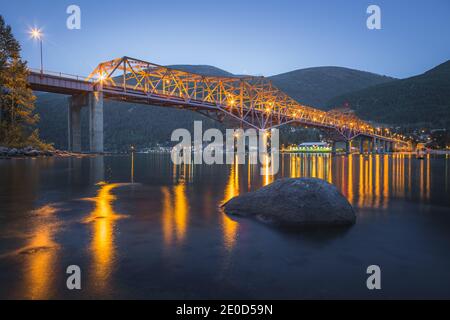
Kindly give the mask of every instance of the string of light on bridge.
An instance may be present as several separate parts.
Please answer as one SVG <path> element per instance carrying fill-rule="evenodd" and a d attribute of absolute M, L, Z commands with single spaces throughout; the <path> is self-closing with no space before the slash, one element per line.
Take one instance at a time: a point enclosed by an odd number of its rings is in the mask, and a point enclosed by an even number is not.
<path fill-rule="evenodd" d="M 248 76 L 242 77 L 229 77 L 207 76 L 175 69 L 140 60 L 126 57 L 116 59 L 101 63 L 97 67 L 90 75 L 87 80 L 94 79 L 108 97 L 123 100 L 184 108 L 196 111 L 220 121 L 227 115 L 240 121 L 244 124 L 259 129 L 266 130 L 286 124 L 297 125 L 333 130 L 339 133 L 344 139 L 349 140 L 361 135 L 377 139 L 400 143 L 406 143 L 405 137 L 390 132 L 387 128 L 375 127 L 357 117 L 354 113 L 337 109 L 327 112 L 304 105 L 296 101 L 274 86 L 268 78 Z"/>

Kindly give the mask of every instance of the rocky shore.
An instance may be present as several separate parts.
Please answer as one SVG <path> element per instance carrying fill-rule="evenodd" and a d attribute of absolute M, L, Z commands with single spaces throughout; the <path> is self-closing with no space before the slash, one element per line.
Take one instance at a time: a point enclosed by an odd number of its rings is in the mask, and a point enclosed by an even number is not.
<path fill-rule="evenodd" d="M 17 158 L 40 157 L 72 157 L 91 156 L 87 154 L 75 153 L 66 151 L 56 150 L 40 150 L 31 146 L 23 148 L 11 148 L 0 146 L 0 158 L 6 159 L 13 158 Z"/>

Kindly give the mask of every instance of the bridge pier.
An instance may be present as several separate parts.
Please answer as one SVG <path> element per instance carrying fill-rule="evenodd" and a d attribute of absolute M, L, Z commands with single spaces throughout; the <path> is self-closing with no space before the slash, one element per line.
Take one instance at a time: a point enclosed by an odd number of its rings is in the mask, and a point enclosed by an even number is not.
<path fill-rule="evenodd" d="M 72 152 L 81 152 L 81 108 L 86 104 L 83 96 L 81 95 L 70 96 L 68 103 L 69 103 L 68 108 L 68 150 Z"/>
<path fill-rule="evenodd" d="M 373 138 L 372 143 L 372 148 L 371 152 L 375 154 L 376 152 L 377 154 L 378 148 L 378 143 L 376 138 Z"/>
<path fill-rule="evenodd" d="M 386 145 L 386 152 L 390 153 L 391 151 L 392 153 L 392 142 L 387 142 Z"/>
<path fill-rule="evenodd" d="M 379 139 L 378 140 L 377 153 L 380 154 L 384 153 L 383 152 L 383 141 Z"/>
<path fill-rule="evenodd" d="M 90 152 L 101 153 L 104 151 L 103 130 L 103 94 L 100 90 L 89 94 L 89 136 Z"/>
<path fill-rule="evenodd" d="M 332 154 L 336 154 L 336 148 L 337 150 L 336 143 L 334 140 L 332 143 Z"/>
<path fill-rule="evenodd" d="M 345 140 L 345 144 L 346 154 L 350 154 L 351 152 L 351 140 L 347 140 L 346 142 Z"/>
<path fill-rule="evenodd" d="M 383 142 L 383 152 L 382 150 L 383 154 L 385 154 L 387 153 L 387 142 L 385 139 Z"/>

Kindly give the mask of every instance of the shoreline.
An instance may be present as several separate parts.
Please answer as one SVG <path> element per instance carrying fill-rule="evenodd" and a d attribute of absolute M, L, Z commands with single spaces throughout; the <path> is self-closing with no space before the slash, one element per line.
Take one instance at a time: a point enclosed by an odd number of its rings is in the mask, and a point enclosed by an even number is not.
<path fill-rule="evenodd" d="M 6 160 L 13 159 L 51 158 L 54 157 L 61 158 L 74 157 L 78 158 L 89 157 L 94 157 L 100 154 L 95 153 L 80 153 L 61 150 L 48 150 L 44 151 L 30 146 L 25 148 L 9 148 L 0 146 L 0 159 Z"/>

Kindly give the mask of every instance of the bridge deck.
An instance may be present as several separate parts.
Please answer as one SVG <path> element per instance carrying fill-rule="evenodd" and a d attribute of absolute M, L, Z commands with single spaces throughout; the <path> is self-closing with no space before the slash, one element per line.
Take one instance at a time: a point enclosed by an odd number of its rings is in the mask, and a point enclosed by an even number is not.
<path fill-rule="evenodd" d="M 357 118 L 327 112 L 300 104 L 273 86 L 271 82 L 262 77 L 246 78 L 208 77 L 168 68 L 142 61 L 126 57 L 101 64 L 88 78 L 54 73 L 31 71 L 28 78 L 30 87 L 34 90 L 70 95 L 87 94 L 98 90 L 102 91 L 104 98 L 143 104 L 182 108 L 200 112 L 205 115 L 221 120 L 226 115 L 235 119 L 246 125 L 259 129 L 269 129 L 286 124 L 308 126 L 335 132 L 341 139 L 350 140 L 360 136 L 405 144 L 403 140 L 389 134 L 383 134 L 367 123 Z"/>
<path fill-rule="evenodd" d="M 32 90 L 41 91 L 61 94 L 72 95 L 83 93 L 88 93 L 94 91 L 94 84 L 82 78 L 65 76 L 61 75 L 60 76 L 51 74 L 35 72 L 31 72 L 28 76 L 28 81 Z"/>

